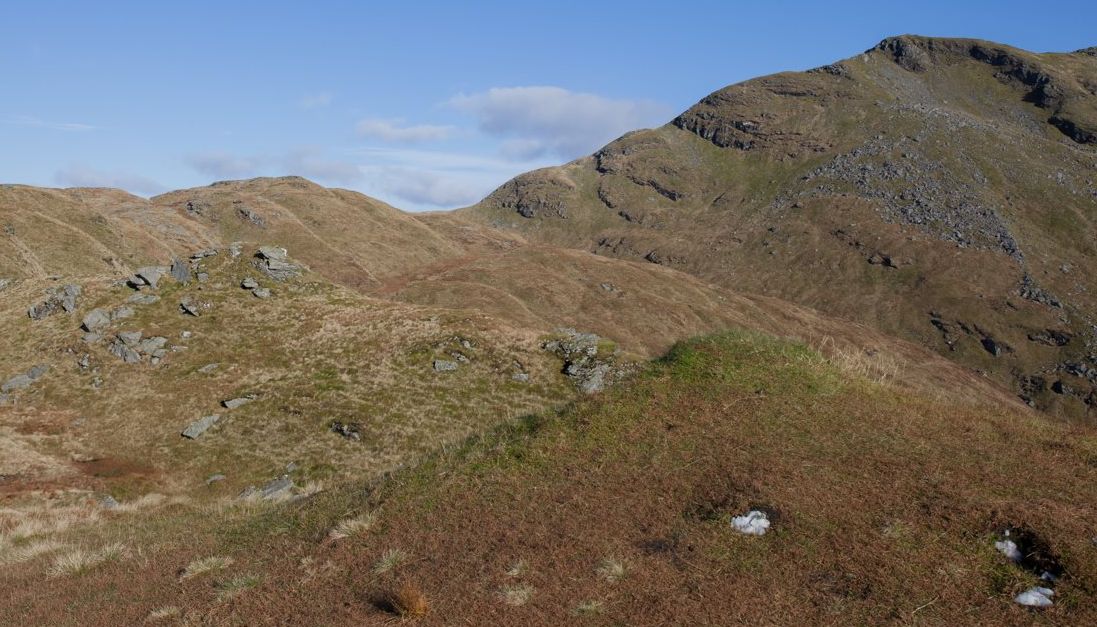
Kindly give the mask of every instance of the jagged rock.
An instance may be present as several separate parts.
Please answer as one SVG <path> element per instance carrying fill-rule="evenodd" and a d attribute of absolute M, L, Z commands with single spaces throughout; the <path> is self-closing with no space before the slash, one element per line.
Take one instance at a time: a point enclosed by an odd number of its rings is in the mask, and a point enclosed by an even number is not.
<path fill-rule="evenodd" d="M 47 296 L 45 300 L 28 308 L 28 316 L 34 320 L 40 320 L 59 311 L 70 313 L 76 309 L 76 302 L 82 290 L 80 286 L 75 284 L 69 284 L 59 288 L 53 288 L 47 291 Z"/>
<path fill-rule="evenodd" d="M 258 282 L 254 278 L 250 277 L 246 277 L 241 283 L 241 287 L 248 290 L 252 290 L 259 287 Z"/>
<path fill-rule="evenodd" d="M 265 299 L 270 297 L 271 293 L 270 289 L 266 288 L 257 288 L 252 291 L 253 295 L 258 298 Z"/>
<path fill-rule="evenodd" d="M 333 421 L 330 426 L 331 431 L 345 438 L 355 440 L 357 441 L 361 439 L 361 425 L 358 423 L 345 423 L 338 421 Z"/>
<path fill-rule="evenodd" d="M 171 276 L 179 283 L 185 285 L 191 281 L 191 271 L 188 265 L 178 258 L 174 258 L 170 270 Z"/>
<path fill-rule="evenodd" d="M 111 311 L 109 320 L 114 321 L 131 317 L 136 313 L 131 307 L 125 306 L 121 306 Z"/>
<path fill-rule="evenodd" d="M 180 310 L 184 313 L 196 317 L 201 315 L 199 304 L 190 298 L 189 297 L 183 299 L 180 303 Z"/>
<path fill-rule="evenodd" d="M 107 312 L 102 309 L 96 308 L 88 312 L 83 318 L 81 327 L 86 331 L 91 333 L 109 326 L 111 321 L 111 317 Z"/>
<path fill-rule="evenodd" d="M 141 341 L 137 344 L 137 348 L 138 352 L 155 356 L 155 354 L 163 349 L 167 342 L 167 338 L 158 336 L 148 338 Z"/>
<path fill-rule="evenodd" d="M 26 389 L 49 370 L 49 365 L 38 365 L 33 367 L 25 373 L 17 375 L 13 377 L 0 386 L 0 392 L 6 394 L 17 390 Z"/>
<path fill-rule="evenodd" d="M 542 348 L 555 354 L 564 361 L 563 373 L 570 378 L 581 391 L 588 394 L 600 391 L 605 387 L 608 378 L 613 372 L 612 355 L 601 354 L 602 338 L 594 334 L 578 332 L 574 329 L 561 329 L 557 331 L 558 337 L 543 344 Z"/>
<path fill-rule="evenodd" d="M 257 257 L 256 266 L 263 274 L 276 281 L 284 281 L 299 276 L 301 272 L 301 267 L 288 261 L 286 248 L 270 246 L 264 246 L 259 248 L 255 256 Z"/>
<path fill-rule="evenodd" d="M 214 414 L 203 417 L 187 426 L 181 433 L 182 437 L 189 439 L 195 439 L 204 433 L 220 420 L 220 415 Z"/>
<path fill-rule="evenodd" d="M 144 334 L 140 331 L 125 331 L 117 334 L 117 339 L 127 346 L 136 346 L 141 340 Z"/>
<path fill-rule="evenodd" d="M 1025 275 L 1019 288 L 1018 292 L 1022 298 L 1054 308 L 1062 308 L 1062 304 L 1057 298 L 1038 286 L 1030 276 Z"/>
<path fill-rule="evenodd" d="M 438 359 L 433 360 L 433 369 L 437 372 L 447 372 L 456 371 L 458 368 L 458 363 L 454 361 Z"/>
<path fill-rule="evenodd" d="M 199 261 L 205 258 L 217 255 L 218 253 L 217 249 L 209 248 L 211 249 L 206 249 L 195 252 L 189 257 L 193 261 Z"/>
<path fill-rule="evenodd" d="M 211 485 L 214 483 L 220 482 L 226 480 L 226 475 L 218 473 L 212 475 L 206 479 L 206 485 Z"/>
<path fill-rule="evenodd" d="M 134 349 L 117 339 L 108 346 L 108 351 L 122 360 L 126 363 L 139 363 L 141 360 L 141 355 Z"/>
<path fill-rule="evenodd" d="M 164 273 L 162 268 L 158 266 L 146 266 L 137 269 L 134 275 L 141 282 L 153 288 L 157 287 L 159 281 L 162 277 Z"/>
<path fill-rule="evenodd" d="M 250 394 L 245 396 L 231 399 L 223 400 L 221 404 L 227 409 L 235 409 L 259 398 L 255 394 Z"/>
<path fill-rule="evenodd" d="M 266 228 L 266 221 L 260 214 L 245 206 L 238 206 L 236 210 L 240 219 L 244 220 L 260 228 Z"/>
<path fill-rule="evenodd" d="M 159 301 L 160 297 L 154 294 L 136 293 L 127 298 L 126 302 L 131 304 L 142 305 L 148 305 L 153 304 Z"/>

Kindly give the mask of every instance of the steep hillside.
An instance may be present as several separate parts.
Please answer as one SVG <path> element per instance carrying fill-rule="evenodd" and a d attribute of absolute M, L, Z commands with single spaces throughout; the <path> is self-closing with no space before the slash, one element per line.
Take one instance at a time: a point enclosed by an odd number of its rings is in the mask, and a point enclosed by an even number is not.
<path fill-rule="evenodd" d="M 1097 418 L 1097 318 L 1097 249 L 1097 57 L 1087 50 L 1068 54 L 1036 54 L 989 42 L 905 36 L 889 39 L 864 54 L 807 72 L 778 74 L 727 87 L 707 97 L 664 127 L 627 134 L 586 159 L 519 176 L 461 215 L 495 227 L 515 230 L 537 241 L 668 266 L 732 289 L 777 296 L 919 342 L 1007 385 L 1032 405 L 1069 417 Z"/>
<path fill-rule="evenodd" d="M 281 504 L 257 502 L 214 509 L 184 502 L 153 505 L 145 517 L 130 511 L 105 512 L 98 528 L 61 530 L 47 541 L 30 533 L 0 576 L 8 595 L 0 620 L 58 624 L 389 624 L 401 615 L 420 624 L 538 625 L 611 624 L 848 623 L 1091 624 L 1097 616 L 1097 557 L 1092 542 L 1096 441 L 1090 428 L 1072 428 L 1029 412 L 952 399 L 944 401 L 860 378 L 840 359 L 825 359 L 805 346 L 737 331 L 682 344 L 628 383 L 566 409 L 524 419 L 377 482 L 358 482 Z M 760 536 L 737 533 L 732 519 L 753 510 L 765 512 L 770 527 Z M 1039 610 L 1019 606 L 1013 598 L 1037 585 L 1053 589 L 1053 605 Z M 1014 563 L 994 545 L 1009 540 L 1022 555 Z"/>

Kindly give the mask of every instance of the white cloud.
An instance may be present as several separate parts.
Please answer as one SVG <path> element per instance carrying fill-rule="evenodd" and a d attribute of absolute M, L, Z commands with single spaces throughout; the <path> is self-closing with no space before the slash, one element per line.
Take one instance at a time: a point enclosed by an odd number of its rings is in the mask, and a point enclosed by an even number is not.
<path fill-rule="evenodd" d="M 131 173 L 116 171 L 104 171 L 81 165 L 71 165 L 55 173 L 54 178 L 57 183 L 65 187 L 102 187 L 119 188 L 135 194 L 150 196 L 167 191 L 163 185 L 146 177 Z"/>
<path fill-rule="evenodd" d="M 3 120 L 5 124 L 30 127 L 45 128 L 53 130 L 70 131 L 89 131 L 96 130 L 97 127 L 88 124 L 65 122 L 55 122 L 47 121 L 31 116 L 16 116 Z"/>
<path fill-rule="evenodd" d="M 384 192 L 417 205 L 426 205 L 439 208 L 449 208 L 471 204 L 479 200 L 483 195 L 480 187 L 466 177 L 454 176 L 437 171 L 388 166 L 368 169 L 375 184 Z"/>
<path fill-rule="evenodd" d="M 257 175 L 263 166 L 263 159 L 254 157 L 242 157 L 220 152 L 212 152 L 193 155 L 186 158 L 188 165 L 201 174 L 218 179 L 235 179 L 252 177 Z"/>
<path fill-rule="evenodd" d="M 503 155 L 513 158 L 531 159 L 550 155 L 566 159 L 572 159 L 589 153 L 628 131 L 663 123 L 671 112 L 666 106 L 647 101 L 616 99 L 549 86 L 493 88 L 481 93 L 456 96 L 449 101 L 450 106 L 475 118 L 482 133 L 505 139 L 500 149 Z"/>
<path fill-rule="evenodd" d="M 356 125 L 356 130 L 359 136 L 389 143 L 417 143 L 446 140 L 454 135 L 457 129 L 451 126 L 429 125 L 403 125 L 404 121 L 400 119 L 387 119 L 371 118 L 362 120 Z"/>
<path fill-rule="evenodd" d="M 293 174 L 322 181 L 346 185 L 355 183 L 363 179 L 363 174 L 357 165 L 342 161 L 327 159 L 317 149 L 304 148 L 293 151 L 280 159 L 280 164 L 287 174 Z"/>
<path fill-rule="evenodd" d="M 309 110 L 323 108 L 330 106 L 335 96 L 328 92 L 320 92 L 318 93 L 305 95 L 297 103 L 299 108 Z"/>
<path fill-rule="evenodd" d="M 364 148 L 350 153 L 360 161 L 364 179 L 358 187 L 366 194 L 380 198 L 402 209 L 420 210 L 461 207 L 477 202 L 502 183 L 530 167 L 530 163 L 520 163 L 507 159 L 473 154 L 398 148 Z M 547 161 L 537 165 L 549 165 Z"/>
<path fill-rule="evenodd" d="M 357 165 L 344 161 L 335 160 L 326 158 L 320 149 L 309 147 L 294 149 L 286 154 L 274 155 L 242 156 L 221 152 L 215 152 L 192 155 L 186 158 L 186 162 L 197 172 L 218 180 L 248 178 L 266 175 L 297 175 L 327 183 L 344 184 L 351 184 L 362 180 L 362 174 Z"/>

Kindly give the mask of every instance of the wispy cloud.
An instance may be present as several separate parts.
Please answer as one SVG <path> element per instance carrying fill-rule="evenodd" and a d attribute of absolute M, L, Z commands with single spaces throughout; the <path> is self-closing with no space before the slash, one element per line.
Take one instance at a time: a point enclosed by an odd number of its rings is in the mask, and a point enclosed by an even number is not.
<path fill-rule="evenodd" d="M 362 173 L 355 164 L 325 157 L 321 149 L 310 147 L 301 147 L 284 154 L 242 156 L 224 152 L 213 152 L 190 155 L 185 160 L 189 166 L 197 172 L 215 179 L 236 179 L 267 175 L 278 175 L 293 174 L 315 179 L 325 183 L 352 184 L 362 180 Z"/>
<path fill-rule="evenodd" d="M 510 158 L 527 159 L 549 156 L 570 159 L 585 155 L 630 130 L 661 124 L 670 114 L 668 107 L 649 101 L 606 98 L 595 94 L 576 92 L 553 86 L 495 87 L 481 93 L 457 95 L 448 101 L 449 106 L 474 117 L 482 133 L 502 139 L 501 153 Z"/>
<path fill-rule="evenodd" d="M 149 178 L 133 173 L 117 171 L 106 171 L 79 164 L 73 164 L 55 173 L 54 180 L 60 185 L 66 187 L 102 187 L 119 188 L 135 194 L 148 196 L 158 194 L 168 190 L 165 186 Z"/>
<path fill-rule="evenodd" d="M 94 125 L 80 123 L 47 121 L 33 116 L 14 116 L 4 120 L 5 124 L 18 126 L 42 128 L 63 131 L 90 131 L 98 129 Z"/>
<path fill-rule="evenodd" d="M 309 110 L 324 108 L 330 106 L 335 96 L 329 92 L 317 92 L 319 93 L 310 94 L 303 96 L 297 103 L 298 107 L 302 109 Z"/>
<path fill-rule="evenodd" d="M 356 131 L 360 137 L 391 143 L 407 144 L 446 140 L 454 136 L 458 130 L 452 126 L 420 124 L 422 125 L 405 125 L 403 119 L 389 119 L 371 118 L 362 120 L 356 125 Z"/>

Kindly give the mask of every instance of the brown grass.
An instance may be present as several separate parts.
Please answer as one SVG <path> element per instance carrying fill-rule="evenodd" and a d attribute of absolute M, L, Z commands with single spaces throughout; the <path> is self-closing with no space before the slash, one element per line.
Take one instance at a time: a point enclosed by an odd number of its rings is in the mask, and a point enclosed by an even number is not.
<path fill-rule="evenodd" d="M 389 595 L 389 603 L 396 614 L 406 618 L 420 618 L 426 616 L 429 610 L 429 603 L 427 597 L 418 586 L 409 581 L 404 581 Z"/>

